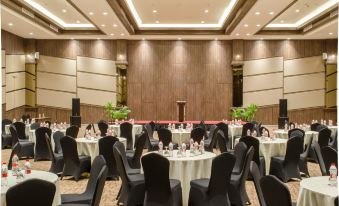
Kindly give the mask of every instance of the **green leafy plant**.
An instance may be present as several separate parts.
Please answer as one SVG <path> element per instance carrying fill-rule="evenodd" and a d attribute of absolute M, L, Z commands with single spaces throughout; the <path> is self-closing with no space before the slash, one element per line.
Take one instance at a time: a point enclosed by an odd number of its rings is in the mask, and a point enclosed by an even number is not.
<path fill-rule="evenodd" d="M 232 110 L 232 115 L 233 119 L 242 119 L 243 115 L 243 113 L 246 111 L 242 108 L 235 108 L 233 109 Z"/>
<path fill-rule="evenodd" d="M 108 113 L 111 120 L 116 120 L 116 119 L 120 120 L 127 119 L 128 115 L 131 111 L 127 106 L 119 107 L 114 107 L 112 102 L 108 102 L 105 106 L 105 109 L 107 113 Z"/>
<path fill-rule="evenodd" d="M 233 119 L 242 119 L 248 121 L 250 121 L 254 119 L 255 114 L 257 111 L 257 105 L 253 104 L 251 104 L 246 108 L 236 108 L 232 109 L 232 115 Z"/>

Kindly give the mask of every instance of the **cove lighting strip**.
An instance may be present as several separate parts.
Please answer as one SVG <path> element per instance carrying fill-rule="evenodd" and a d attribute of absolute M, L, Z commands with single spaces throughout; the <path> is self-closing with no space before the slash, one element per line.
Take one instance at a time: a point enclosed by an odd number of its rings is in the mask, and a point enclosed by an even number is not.
<path fill-rule="evenodd" d="M 221 28 L 223 25 L 228 16 L 235 5 L 237 1 L 238 0 L 231 0 L 230 2 L 223 12 L 223 13 L 218 22 L 219 23 L 213 24 L 164 24 L 160 24 L 162 23 L 156 24 L 146 24 L 142 23 L 142 21 L 132 1 L 133 0 L 126 0 L 126 2 L 130 10 L 136 21 L 139 28 Z"/>
<path fill-rule="evenodd" d="M 339 0 L 330 0 L 325 3 L 310 13 L 297 21 L 296 23 L 290 24 L 269 24 L 265 27 L 270 28 L 297 28 L 303 25 L 309 21 L 323 12 L 329 9 L 339 3 Z"/>
<path fill-rule="evenodd" d="M 94 25 L 90 24 L 70 24 L 66 23 L 61 19 L 42 6 L 34 1 L 32 0 L 25 0 L 26 4 L 27 3 L 37 10 L 45 15 L 49 18 L 56 22 L 60 25 L 65 28 L 94 28 Z"/>

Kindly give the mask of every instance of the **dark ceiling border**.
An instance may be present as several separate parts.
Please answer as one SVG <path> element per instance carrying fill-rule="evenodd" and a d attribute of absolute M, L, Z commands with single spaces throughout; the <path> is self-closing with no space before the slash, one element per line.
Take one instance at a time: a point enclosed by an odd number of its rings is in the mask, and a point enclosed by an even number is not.
<path fill-rule="evenodd" d="M 121 22 L 130 34 L 135 34 L 135 30 L 138 28 L 134 27 L 134 24 L 130 22 L 132 22 L 134 21 L 132 17 L 132 19 L 130 19 L 127 17 L 128 15 L 126 10 L 119 4 L 118 0 L 106 0 L 109 5 L 115 13 Z"/>

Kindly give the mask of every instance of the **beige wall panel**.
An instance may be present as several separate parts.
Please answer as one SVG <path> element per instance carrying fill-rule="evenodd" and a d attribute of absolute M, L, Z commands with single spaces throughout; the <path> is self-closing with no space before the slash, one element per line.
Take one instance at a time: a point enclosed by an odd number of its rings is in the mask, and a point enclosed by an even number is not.
<path fill-rule="evenodd" d="M 35 92 L 34 92 L 27 90 L 26 89 L 25 98 L 25 105 L 31 106 L 34 107 L 35 105 Z"/>
<path fill-rule="evenodd" d="M 90 88 L 95 89 L 110 91 L 116 91 L 116 77 L 112 76 L 100 75 L 96 74 L 92 74 L 88 73 L 78 72 L 77 79 L 77 83 L 78 87 Z"/>
<path fill-rule="evenodd" d="M 30 73 L 31 74 L 36 75 L 35 66 L 37 65 L 30 63 L 26 64 L 25 67 L 26 71 Z"/>
<path fill-rule="evenodd" d="M 326 107 L 335 107 L 337 104 L 336 100 L 337 100 L 336 96 L 337 94 L 337 90 L 333 90 L 335 91 L 332 91 L 328 93 L 326 93 Z"/>
<path fill-rule="evenodd" d="M 37 70 L 40 71 L 50 72 L 62 74 L 73 75 L 75 76 L 76 74 L 76 60 L 74 60 L 62 58 L 53 57 L 41 55 L 38 63 Z"/>
<path fill-rule="evenodd" d="M 6 55 L 6 73 L 21 71 L 25 71 L 25 55 Z"/>
<path fill-rule="evenodd" d="M 6 111 L 11 110 L 11 109 L 25 105 L 25 94 L 26 90 L 24 89 L 15 91 L 7 93 L 6 94 Z"/>
<path fill-rule="evenodd" d="M 283 89 L 271 89 L 273 90 L 269 90 L 254 92 L 243 93 L 243 106 L 245 107 L 253 103 L 254 104 L 255 104 L 258 106 L 263 106 L 270 105 L 279 104 L 279 98 L 280 100 L 283 96 Z"/>
<path fill-rule="evenodd" d="M 337 89 L 337 75 L 335 74 L 328 76 L 326 81 L 326 91 L 330 91 L 336 89 Z"/>
<path fill-rule="evenodd" d="M 317 73 L 313 74 L 304 75 L 285 77 L 284 80 L 284 93 L 288 93 L 305 91 L 312 90 L 321 89 L 325 88 L 325 74 L 323 73 Z"/>
<path fill-rule="evenodd" d="M 328 75 L 333 73 L 337 71 L 337 65 L 335 64 L 327 64 L 326 67 L 326 75 Z"/>
<path fill-rule="evenodd" d="M 116 93 L 111 92 L 107 92 L 94 90 L 78 88 L 78 98 L 80 98 L 80 102 L 86 104 L 96 105 L 103 106 L 108 102 L 112 102 L 114 105 L 116 102 Z"/>
<path fill-rule="evenodd" d="M 114 75 L 116 74 L 116 70 L 115 61 L 99 59 L 94 58 L 82 57 L 78 56 L 77 59 L 77 70 L 79 71 L 83 71 L 87 72 L 103 74 Z"/>
<path fill-rule="evenodd" d="M 276 72 L 283 71 L 283 57 L 274 57 L 276 58 L 271 58 L 255 60 L 247 61 L 244 62 L 243 70 L 243 74 L 244 76 L 251 75 L 262 74 Z"/>
<path fill-rule="evenodd" d="M 76 77 L 74 76 L 61 75 L 57 74 L 52 74 L 48 73 L 38 72 L 37 75 L 37 86 L 38 88 L 42 88 L 56 90 L 72 92 L 76 92 Z"/>
<path fill-rule="evenodd" d="M 1 58 L 1 62 L 2 68 L 6 67 L 6 59 L 5 50 L 2 50 L 1 53 L 2 57 Z"/>
<path fill-rule="evenodd" d="M 3 85 L 2 90 L 2 104 L 6 103 L 6 89 Z"/>
<path fill-rule="evenodd" d="M 6 85 L 6 72 L 5 68 L 2 68 L 2 86 Z"/>
<path fill-rule="evenodd" d="M 26 74 L 25 79 L 25 88 L 35 91 L 36 87 L 36 83 L 35 79 L 36 77 L 29 74 Z"/>
<path fill-rule="evenodd" d="M 324 63 L 321 56 L 316 56 L 314 57 L 301 58 L 299 59 L 288 60 L 284 62 L 284 75 L 286 76 L 304 74 L 313 73 L 317 72 L 321 72 L 325 70 L 324 65 Z"/>
<path fill-rule="evenodd" d="M 66 108 L 70 109 L 72 105 L 72 98 L 74 98 L 77 96 L 76 95 L 71 93 L 54 91 L 42 89 L 37 89 L 37 104 L 40 105 L 50 106 L 55 107 Z"/>
<path fill-rule="evenodd" d="M 244 92 L 261 90 L 278 88 L 282 88 L 283 86 L 283 73 L 281 72 L 277 73 L 267 74 L 260 75 L 243 77 L 243 90 Z"/>
<path fill-rule="evenodd" d="M 13 90 L 25 88 L 25 76 L 26 76 L 25 72 L 22 72 L 18 73 L 14 73 L 6 74 L 6 91 L 13 91 Z"/>
<path fill-rule="evenodd" d="M 318 90 L 314 91 L 304 92 L 289 94 L 285 94 L 284 97 L 285 98 L 288 100 L 288 110 L 306 108 L 313 107 L 324 106 L 325 104 L 325 94 L 324 90 Z"/>

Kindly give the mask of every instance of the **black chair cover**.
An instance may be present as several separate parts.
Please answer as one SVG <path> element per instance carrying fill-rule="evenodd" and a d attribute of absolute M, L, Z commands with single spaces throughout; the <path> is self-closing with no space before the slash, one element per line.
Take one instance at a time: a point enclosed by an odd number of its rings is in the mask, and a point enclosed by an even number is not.
<path fill-rule="evenodd" d="M 277 178 L 274 176 L 269 175 L 269 176 L 262 177 L 260 180 L 260 184 L 266 204 L 266 206 L 292 206 L 291 196 L 288 187 L 282 182 Z"/>
<path fill-rule="evenodd" d="M 49 136 L 47 137 L 51 137 L 51 133 L 52 133 L 51 129 L 50 129 L 46 127 L 41 127 L 35 130 L 36 141 L 35 144 L 35 154 L 34 159 L 35 161 L 42 160 L 51 160 L 51 157 L 48 148 L 45 135 L 46 134 Z"/>
<path fill-rule="evenodd" d="M 113 149 L 114 144 L 119 141 L 119 139 L 115 137 L 111 136 L 107 136 L 99 139 L 98 143 L 99 145 L 99 154 L 103 156 L 105 158 L 108 169 L 108 175 L 106 175 L 110 178 L 117 179 L 119 176 L 114 156 Z"/>
<path fill-rule="evenodd" d="M 123 137 L 127 139 L 127 150 L 133 150 L 133 138 L 132 136 L 133 126 L 132 124 L 128 122 L 123 122 L 125 123 L 120 124 L 120 137 Z"/>

